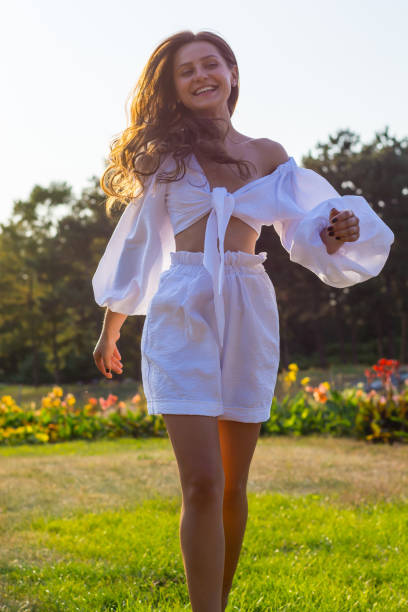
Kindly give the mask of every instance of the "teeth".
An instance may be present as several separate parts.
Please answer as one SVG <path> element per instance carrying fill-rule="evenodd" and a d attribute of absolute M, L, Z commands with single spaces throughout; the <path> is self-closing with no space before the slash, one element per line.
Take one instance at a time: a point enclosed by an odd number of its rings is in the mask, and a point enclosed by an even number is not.
<path fill-rule="evenodd" d="M 210 91 L 215 89 L 215 87 L 205 87 L 207 88 L 203 88 L 196 91 L 194 95 L 197 95 L 201 93 L 206 91 Z"/>

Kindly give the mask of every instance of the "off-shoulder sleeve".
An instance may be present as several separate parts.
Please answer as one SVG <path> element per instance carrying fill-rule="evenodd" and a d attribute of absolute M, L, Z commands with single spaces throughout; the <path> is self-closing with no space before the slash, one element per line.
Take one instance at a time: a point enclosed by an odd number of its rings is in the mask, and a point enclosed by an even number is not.
<path fill-rule="evenodd" d="M 285 164 L 285 171 L 278 175 L 275 187 L 276 218 L 273 225 L 280 238 L 283 247 L 289 252 L 291 261 L 298 263 L 314 272 L 322 282 L 334 287 L 342 288 L 362 282 L 378 275 L 387 260 L 394 235 L 391 230 L 374 211 L 363 196 L 347 195 L 341 196 L 327 180 L 315 171 L 297 166 L 294 159 L 290 158 L 290 163 Z M 360 235 L 357 241 L 345 242 L 334 254 L 328 254 L 319 232 L 328 225 L 330 212 L 333 207 L 340 211 L 351 209 L 359 219 L 360 227 Z"/>
<path fill-rule="evenodd" d="M 159 183 L 156 179 L 157 171 L 149 180 L 144 196 L 132 200 L 124 210 L 111 236 L 92 279 L 92 284 L 96 303 L 100 306 L 106 306 L 112 311 L 129 315 L 146 314 L 148 306 L 158 287 L 161 273 L 170 266 L 170 251 L 175 250 L 175 239 L 165 200 L 165 183 Z"/>

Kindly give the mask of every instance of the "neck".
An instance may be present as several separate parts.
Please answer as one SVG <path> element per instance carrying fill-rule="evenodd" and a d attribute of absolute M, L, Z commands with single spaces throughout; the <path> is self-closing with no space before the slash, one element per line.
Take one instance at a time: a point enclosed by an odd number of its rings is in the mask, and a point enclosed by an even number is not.
<path fill-rule="evenodd" d="M 235 136 L 236 132 L 232 126 L 231 119 L 227 106 L 216 109 L 206 109 L 196 115 L 207 118 L 222 119 L 222 131 L 221 142 L 227 142 L 230 138 Z"/>

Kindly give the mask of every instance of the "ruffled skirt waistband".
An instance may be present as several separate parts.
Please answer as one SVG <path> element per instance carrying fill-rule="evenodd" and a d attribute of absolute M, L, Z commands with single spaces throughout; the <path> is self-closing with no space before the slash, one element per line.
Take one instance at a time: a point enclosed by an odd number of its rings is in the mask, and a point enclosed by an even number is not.
<path fill-rule="evenodd" d="M 253 267 L 253 268 L 261 266 L 262 270 L 264 270 L 263 263 L 267 258 L 267 252 L 262 252 L 257 254 L 253 254 L 241 251 L 234 251 L 226 250 L 224 256 L 225 265 L 241 267 Z M 171 262 L 170 268 L 180 264 L 189 265 L 203 265 L 204 252 L 178 251 L 175 252 L 170 252 Z"/>

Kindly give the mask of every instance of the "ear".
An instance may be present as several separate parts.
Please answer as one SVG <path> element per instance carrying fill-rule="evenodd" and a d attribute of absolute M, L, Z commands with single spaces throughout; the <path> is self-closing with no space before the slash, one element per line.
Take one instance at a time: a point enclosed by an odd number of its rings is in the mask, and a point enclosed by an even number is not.
<path fill-rule="evenodd" d="M 234 87 L 238 84 L 238 70 L 236 65 L 234 65 L 231 69 L 231 86 Z"/>

